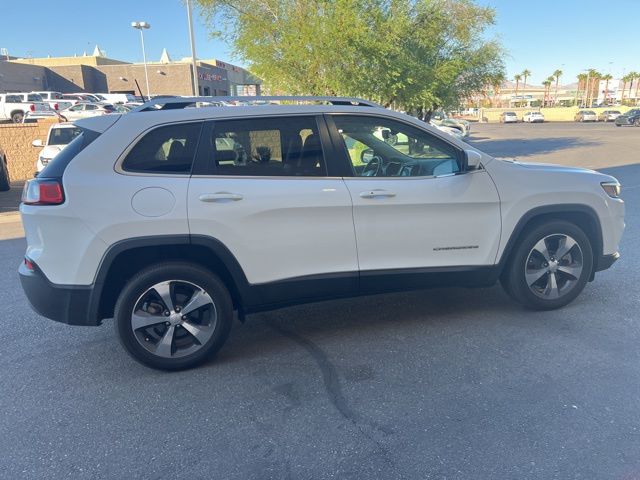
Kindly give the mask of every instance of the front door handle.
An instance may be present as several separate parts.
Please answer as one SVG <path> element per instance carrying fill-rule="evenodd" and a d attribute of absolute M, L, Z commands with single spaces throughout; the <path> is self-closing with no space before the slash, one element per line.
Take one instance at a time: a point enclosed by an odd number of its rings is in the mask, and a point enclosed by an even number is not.
<path fill-rule="evenodd" d="M 391 191 L 380 189 L 375 189 L 373 190 L 361 192 L 359 196 L 362 198 L 366 198 L 387 197 L 395 197 L 396 193 Z"/>
<path fill-rule="evenodd" d="M 234 201 L 238 201 L 243 199 L 243 195 L 226 192 L 217 192 L 213 193 L 203 194 L 199 196 L 199 200 L 203 202 L 213 202 Z"/>

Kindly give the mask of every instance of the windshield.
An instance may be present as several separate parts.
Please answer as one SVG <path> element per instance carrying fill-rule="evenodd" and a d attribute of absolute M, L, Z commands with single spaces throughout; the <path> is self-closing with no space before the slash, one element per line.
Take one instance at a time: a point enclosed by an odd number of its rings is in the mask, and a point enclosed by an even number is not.
<path fill-rule="evenodd" d="M 77 127 L 67 127 L 63 128 L 55 128 L 51 129 L 47 143 L 47 145 L 67 145 L 76 137 L 81 133 L 81 129 Z"/>

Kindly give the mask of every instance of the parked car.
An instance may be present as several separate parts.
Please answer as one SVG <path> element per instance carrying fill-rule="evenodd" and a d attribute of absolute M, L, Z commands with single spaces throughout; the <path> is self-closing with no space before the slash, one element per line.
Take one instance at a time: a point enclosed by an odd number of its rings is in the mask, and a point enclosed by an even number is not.
<path fill-rule="evenodd" d="M 621 115 L 621 112 L 617 110 L 605 110 L 598 115 L 598 121 L 608 122 L 610 121 L 614 121 L 618 118 L 617 117 Z"/>
<path fill-rule="evenodd" d="M 61 151 L 74 139 L 81 133 L 81 129 L 70 122 L 55 124 L 51 126 L 44 143 L 41 139 L 37 139 L 32 142 L 33 147 L 43 148 L 39 154 L 36 166 L 36 175 L 40 173 L 55 157 Z"/>
<path fill-rule="evenodd" d="M 57 110 L 61 110 L 70 106 L 65 104 L 61 93 L 53 91 L 34 91 L 33 94 L 37 94 L 41 97 L 43 102 L 48 104 L 51 109 Z"/>
<path fill-rule="evenodd" d="M 200 99 L 170 99 L 151 102 L 125 115 L 107 115 L 75 121 L 81 132 L 36 178 L 26 182 L 20 209 L 28 246 L 19 270 L 22 286 L 33 308 L 43 316 L 74 325 L 96 325 L 111 317 L 123 347 L 138 361 L 155 368 L 180 369 L 203 363 L 221 349 L 229 334 L 235 311 L 241 321 L 245 314 L 323 299 L 448 285 L 489 286 L 501 281 L 510 296 L 530 308 L 545 310 L 559 308 L 574 300 L 596 273 L 615 263 L 624 226 L 624 203 L 620 198 L 620 185 L 614 177 L 590 170 L 496 159 L 419 120 L 363 100 L 322 97 L 325 104 L 200 108 L 184 108 Z"/>
<path fill-rule="evenodd" d="M 10 181 L 6 156 L 4 152 L 0 146 L 0 191 L 8 191 L 10 188 Z"/>
<path fill-rule="evenodd" d="M 98 93 L 106 102 L 113 104 L 117 104 L 134 103 L 137 101 L 135 96 L 131 94 L 127 93 Z"/>
<path fill-rule="evenodd" d="M 24 117 L 26 112 L 38 112 L 47 110 L 51 110 L 49 106 L 43 102 L 41 97 L 37 94 L 17 93 L 8 93 L 4 94 L 0 94 L 0 121 L 10 121 L 14 123 L 21 123 Z"/>
<path fill-rule="evenodd" d="M 628 111 L 625 113 L 617 117 L 614 122 L 616 126 L 634 125 L 635 126 L 640 127 L 640 109 L 636 108 Z"/>
<path fill-rule="evenodd" d="M 459 130 L 460 134 L 464 137 L 468 136 L 470 132 L 471 126 L 470 122 L 463 119 L 456 119 L 448 116 L 445 112 L 441 111 L 437 111 L 432 114 L 430 121 L 432 125 L 434 125 L 452 128 Z"/>
<path fill-rule="evenodd" d="M 56 120 L 60 122 L 66 121 L 66 118 L 62 115 L 56 110 L 50 109 L 52 110 L 35 111 L 33 112 L 29 111 L 25 113 L 21 123 L 26 123 L 24 124 L 32 123 L 36 123 L 40 120 L 47 119 L 51 119 Z"/>
<path fill-rule="evenodd" d="M 75 105 L 61 112 L 61 113 L 66 119 L 70 121 L 89 117 L 117 113 L 113 105 L 107 104 L 99 104 L 82 102 Z"/>
<path fill-rule="evenodd" d="M 63 94 L 62 96 L 64 100 L 75 100 L 76 102 L 80 102 L 99 103 L 99 100 L 95 97 L 89 94 L 83 93 L 78 93 L 74 94 Z"/>
<path fill-rule="evenodd" d="M 579 122 L 596 122 L 597 120 L 597 115 L 594 111 L 588 110 L 580 110 L 575 114 L 574 119 L 574 121 Z"/>
<path fill-rule="evenodd" d="M 543 123 L 545 119 L 544 118 L 543 114 L 537 111 L 527 111 L 523 116 L 523 122 L 534 123 Z"/>
<path fill-rule="evenodd" d="M 449 126 L 438 124 L 430 121 L 430 125 L 441 131 L 458 139 L 463 139 L 464 135 L 461 129 Z"/>
<path fill-rule="evenodd" d="M 500 123 L 516 123 L 518 122 L 518 118 L 516 113 L 512 111 L 505 111 L 507 112 L 502 112 L 500 116 Z"/>

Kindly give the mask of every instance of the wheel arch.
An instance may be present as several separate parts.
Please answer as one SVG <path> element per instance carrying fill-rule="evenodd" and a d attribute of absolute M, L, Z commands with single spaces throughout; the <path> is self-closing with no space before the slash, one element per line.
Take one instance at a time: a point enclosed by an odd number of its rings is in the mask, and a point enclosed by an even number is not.
<path fill-rule="evenodd" d="M 171 261 L 182 261 L 189 262 L 205 267 L 220 277 L 229 290 L 235 308 L 241 312 L 247 301 L 248 287 L 246 276 L 232 253 L 219 241 L 213 237 L 180 235 L 167 235 L 135 238 L 121 241 L 113 245 L 104 255 L 96 276 L 91 302 L 94 318 L 100 319 L 113 317 L 113 311 L 118 295 L 128 280 L 141 269 L 158 262 Z"/>
<path fill-rule="evenodd" d="M 583 230 L 591 242 L 593 253 L 593 266 L 597 265 L 600 257 L 603 251 L 603 243 L 601 223 L 597 214 L 594 209 L 587 205 L 581 204 L 562 204 L 558 205 L 553 205 L 537 207 L 526 212 L 520 219 L 513 230 L 506 244 L 498 263 L 502 271 L 510 258 L 515 246 L 519 240 L 532 225 L 536 225 L 542 222 L 550 220 L 561 220 L 568 221 L 575 224 Z"/>

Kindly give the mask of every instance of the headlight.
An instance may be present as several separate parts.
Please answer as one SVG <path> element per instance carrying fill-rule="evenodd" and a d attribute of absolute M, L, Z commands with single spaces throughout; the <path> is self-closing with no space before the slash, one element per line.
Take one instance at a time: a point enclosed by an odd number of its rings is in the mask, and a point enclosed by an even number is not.
<path fill-rule="evenodd" d="M 601 185 L 604 190 L 607 194 L 608 195 L 613 198 L 618 198 L 620 197 L 621 189 L 621 184 L 618 182 L 605 182 L 601 183 Z"/>

